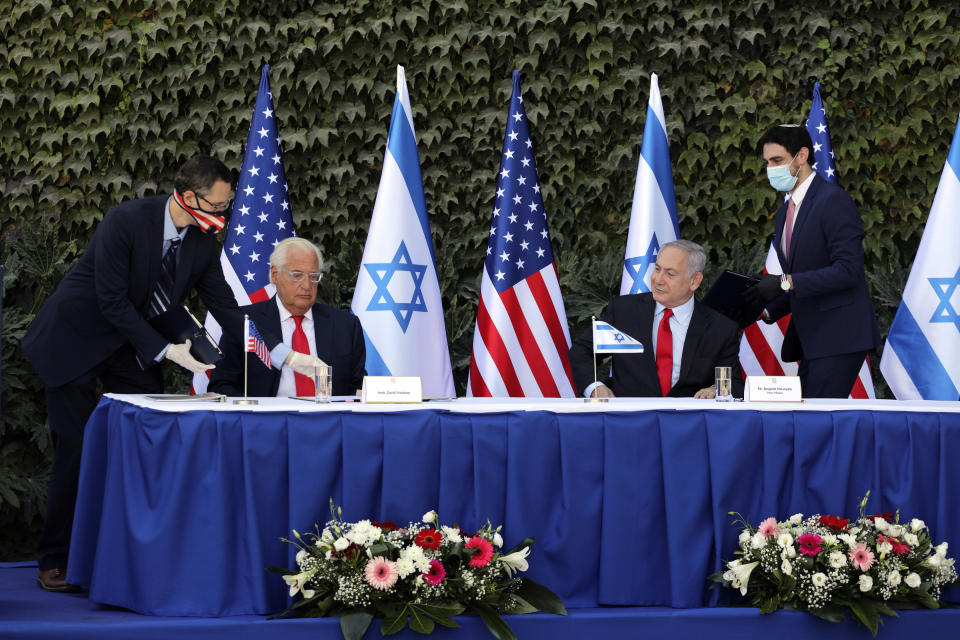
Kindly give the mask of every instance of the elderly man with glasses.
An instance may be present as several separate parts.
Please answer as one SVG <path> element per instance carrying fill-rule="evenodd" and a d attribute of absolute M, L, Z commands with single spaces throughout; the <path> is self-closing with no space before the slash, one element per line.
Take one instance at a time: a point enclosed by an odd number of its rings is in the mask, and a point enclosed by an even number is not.
<path fill-rule="evenodd" d="M 316 301 L 318 284 L 322 277 L 323 258 L 319 249 L 306 239 L 293 237 L 278 243 L 270 257 L 270 277 L 277 290 L 274 298 L 241 308 L 260 331 L 282 336 L 284 342 L 272 351 L 276 362 L 279 349 L 286 347 L 291 351 L 285 365 L 279 368 L 268 366 L 257 357 L 250 357 L 247 363 L 247 396 L 309 396 L 315 393 L 313 377 L 297 373 L 296 362 L 302 358 L 318 358 L 332 368 L 332 395 L 353 395 L 361 387 L 365 369 L 365 345 L 360 321 L 349 313 Z M 224 356 L 212 374 L 208 390 L 232 396 L 244 395 L 244 346 L 238 336 L 225 335 L 220 344 Z"/>

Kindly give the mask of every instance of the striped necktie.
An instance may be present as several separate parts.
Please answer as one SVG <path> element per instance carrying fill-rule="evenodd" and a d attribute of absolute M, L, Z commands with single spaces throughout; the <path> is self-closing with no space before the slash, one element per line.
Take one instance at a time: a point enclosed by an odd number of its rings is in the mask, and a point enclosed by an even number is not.
<path fill-rule="evenodd" d="M 150 316 L 152 317 L 164 312 L 171 306 L 176 276 L 177 256 L 181 241 L 181 237 L 176 237 L 171 240 L 170 245 L 163 257 L 161 264 L 161 271 L 150 300 Z"/>

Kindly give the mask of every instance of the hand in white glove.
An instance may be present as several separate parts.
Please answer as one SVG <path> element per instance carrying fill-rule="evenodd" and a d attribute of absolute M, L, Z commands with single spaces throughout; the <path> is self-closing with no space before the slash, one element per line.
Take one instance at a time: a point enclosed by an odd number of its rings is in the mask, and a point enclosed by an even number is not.
<path fill-rule="evenodd" d="M 216 368 L 211 364 L 205 364 L 195 359 L 190 353 L 191 342 L 188 338 L 184 343 L 171 345 L 165 353 L 165 357 L 184 368 L 194 373 L 202 373 L 210 369 Z"/>
<path fill-rule="evenodd" d="M 284 364 L 288 366 L 298 373 L 312 378 L 315 374 L 317 369 L 323 367 L 327 367 L 326 363 L 314 356 L 293 351 L 291 351 L 285 359 Z"/>

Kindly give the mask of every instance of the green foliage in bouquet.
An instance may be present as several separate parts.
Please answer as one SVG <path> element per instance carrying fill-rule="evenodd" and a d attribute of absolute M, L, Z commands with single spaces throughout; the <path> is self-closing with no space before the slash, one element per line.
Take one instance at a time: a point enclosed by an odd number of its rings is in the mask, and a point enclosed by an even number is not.
<path fill-rule="evenodd" d="M 466 613 L 478 615 L 494 636 L 501 640 L 515 640 L 515 635 L 500 614 L 519 614 L 537 611 L 566 615 L 564 604 L 550 589 L 517 574 L 528 569 L 527 557 L 534 539 L 529 537 L 504 553 L 499 526 L 494 530 L 489 522 L 474 534 L 463 533 L 459 527 L 440 526 L 435 510 L 426 513 L 421 520 L 399 528 L 395 523 L 364 520 L 353 523 L 343 522 L 341 509 L 331 504 L 331 520 L 306 535 L 294 531 L 295 540 L 283 540 L 298 547 L 296 571 L 272 566 L 267 570 L 282 574 L 292 596 L 300 596 L 282 615 L 312 617 L 339 616 L 344 640 L 360 640 L 375 617 L 382 617 L 381 634 L 395 634 L 407 626 L 419 633 L 429 634 L 436 626 L 459 627 L 453 616 Z"/>
<path fill-rule="evenodd" d="M 925 523 L 915 518 L 904 524 L 899 523 L 899 512 L 864 515 L 869 491 L 860 504 L 860 517 L 854 522 L 831 515 L 814 515 L 807 518 L 797 513 L 781 523 L 771 516 L 753 528 L 739 513 L 736 522 L 743 526 L 735 559 L 725 563 L 726 570 L 711 575 L 710 580 L 738 591 L 763 613 L 770 613 L 780 608 L 802 610 L 832 622 L 843 622 L 847 611 L 876 636 L 883 615 L 897 616 L 895 609 L 938 608 L 941 589 L 958 579 L 953 559 L 946 557 L 947 542 L 934 546 Z"/>

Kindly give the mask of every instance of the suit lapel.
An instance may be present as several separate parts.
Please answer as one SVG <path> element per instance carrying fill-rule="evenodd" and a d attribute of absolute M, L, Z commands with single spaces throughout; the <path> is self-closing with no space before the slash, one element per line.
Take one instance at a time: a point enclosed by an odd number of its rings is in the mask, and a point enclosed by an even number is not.
<path fill-rule="evenodd" d="M 785 200 L 778 210 L 775 216 L 775 231 L 773 241 L 774 248 L 779 262 L 784 269 L 788 261 L 782 250 L 782 239 L 785 225 L 787 204 Z"/>
<path fill-rule="evenodd" d="M 255 305 L 248 307 L 251 318 L 261 333 L 267 331 L 278 337 L 282 337 L 282 330 L 280 320 L 279 309 L 274 296 L 270 301 L 270 305 Z M 265 371 L 264 375 L 268 375 L 271 377 L 270 388 L 270 395 L 275 397 L 279 386 L 281 370 L 273 367 L 270 371 Z"/>
<path fill-rule="evenodd" d="M 190 275 L 192 273 L 194 260 L 197 253 L 197 247 L 200 240 L 199 234 L 203 233 L 197 228 L 191 226 L 185 235 L 179 253 L 175 280 L 173 300 L 178 303 L 186 297 L 187 292 L 186 290 Z"/>
<path fill-rule="evenodd" d="M 697 350 L 702 337 L 706 329 L 706 321 L 704 315 L 699 308 L 699 304 L 695 301 L 693 311 L 684 342 L 681 358 L 681 366 L 677 382 L 674 386 L 676 387 L 680 385 L 688 374 L 694 359 L 694 354 Z"/>
<path fill-rule="evenodd" d="M 164 217 L 166 213 L 166 200 L 161 205 L 149 213 L 147 225 L 149 230 L 147 236 L 149 244 L 147 248 L 149 258 L 147 275 L 149 286 L 146 292 L 146 304 L 148 305 L 159 278 L 161 267 L 163 249 Z"/>
<path fill-rule="evenodd" d="M 800 205 L 800 210 L 795 223 L 791 238 L 791 257 L 789 261 L 790 269 L 786 269 L 785 273 L 792 271 L 792 263 L 798 251 L 805 226 L 816 206 L 816 201 L 819 193 L 820 183 L 822 180 L 819 175 L 814 174 L 810 185 Z"/>
<path fill-rule="evenodd" d="M 313 317 L 315 344 L 317 357 L 329 364 L 331 364 L 333 349 L 330 343 L 331 337 L 330 324 L 324 309 L 315 303 L 312 309 Z"/>

